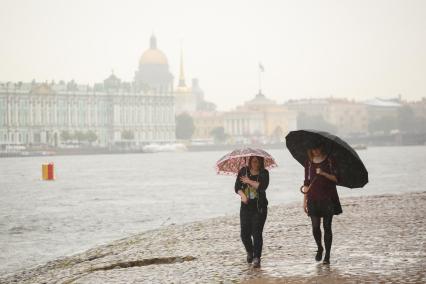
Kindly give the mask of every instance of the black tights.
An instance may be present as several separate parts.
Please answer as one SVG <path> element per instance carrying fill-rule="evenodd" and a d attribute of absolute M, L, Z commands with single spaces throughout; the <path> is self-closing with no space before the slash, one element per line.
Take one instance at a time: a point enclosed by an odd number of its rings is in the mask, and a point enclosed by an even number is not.
<path fill-rule="evenodd" d="M 328 256 L 329 258 L 332 242 L 332 221 L 333 215 L 329 215 L 331 216 L 323 217 L 324 239 L 326 253 L 326 257 Z M 312 230 L 315 241 L 318 247 L 318 251 L 322 249 L 321 238 L 321 229 L 320 227 L 321 217 L 313 216 L 311 216 L 312 226 Z"/>

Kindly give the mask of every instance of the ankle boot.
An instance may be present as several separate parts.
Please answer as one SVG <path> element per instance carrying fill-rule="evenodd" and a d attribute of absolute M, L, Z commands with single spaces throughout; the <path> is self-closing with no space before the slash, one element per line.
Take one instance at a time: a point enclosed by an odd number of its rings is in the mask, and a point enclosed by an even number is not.
<path fill-rule="evenodd" d="M 253 268 L 259 268 L 260 266 L 260 258 L 256 257 L 254 258 L 253 259 Z"/>
<path fill-rule="evenodd" d="M 247 259 L 246 257 L 247 263 L 252 263 L 253 259 L 253 253 L 251 252 L 247 252 Z"/>
<path fill-rule="evenodd" d="M 318 248 L 317 253 L 315 257 L 316 262 L 317 261 L 321 261 L 323 252 L 323 247 L 319 247 L 321 248 Z"/>
<path fill-rule="evenodd" d="M 326 252 L 323 262 L 323 264 L 330 264 L 330 253 L 328 252 Z"/>

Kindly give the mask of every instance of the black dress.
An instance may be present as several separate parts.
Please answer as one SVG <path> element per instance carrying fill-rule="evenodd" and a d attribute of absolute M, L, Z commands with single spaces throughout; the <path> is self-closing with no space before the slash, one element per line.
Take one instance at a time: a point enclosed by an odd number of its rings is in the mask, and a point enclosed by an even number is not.
<path fill-rule="evenodd" d="M 316 169 L 320 167 L 322 171 L 335 176 L 339 180 L 339 176 L 336 164 L 334 160 L 330 158 L 326 158 L 325 160 L 319 163 L 315 163 L 309 160 L 305 162 L 305 178 L 304 185 L 307 186 L 312 185 L 307 195 L 307 199 L 308 215 L 310 216 L 325 217 L 333 215 L 337 215 L 342 213 L 342 209 L 336 187 L 336 183 L 321 175 L 316 175 Z"/>

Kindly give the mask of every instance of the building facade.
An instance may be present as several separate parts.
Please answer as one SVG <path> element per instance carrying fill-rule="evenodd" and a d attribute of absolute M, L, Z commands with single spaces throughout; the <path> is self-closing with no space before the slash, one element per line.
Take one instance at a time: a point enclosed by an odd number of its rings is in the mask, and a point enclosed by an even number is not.
<path fill-rule="evenodd" d="M 426 119 L 426 99 L 424 96 L 421 100 L 410 102 L 408 104 L 411 109 L 412 109 L 414 116 Z"/>
<path fill-rule="evenodd" d="M 214 111 L 199 111 L 191 114 L 194 124 L 194 132 L 192 136 L 193 140 L 204 140 L 213 139 L 212 131 L 217 128 L 224 127 L 223 117 L 223 113 Z"/>
<path fill-rule="evenodd" d="M 278 142 L 282 141 L 288 132 L 296 129 L 296 114 L 282 105 L 278 105 L 275 101 L 269 99 L 260 91 L 252 100 L 245 102 L 243 106 L 238 106 L 235 110 L 224 113 L 224 127 L 227 134 L 235 138 L 236 142 Z"/>
<path fill-rule="evenodd" d="M 298 117 L 304 116 L 316 118 L 320 118 L 334 127 L 336 134 L 345 136 L 363 133 L 368 133 L 368 127 L 369 117 L 368 108 L 366 104 L 345 99 L 327 98 L 323 99 L 310 99 L 294 100 L 286 102 L 285 105 L 291 110 L 297 113 Z M 315 128 L 315 124 L 311 127 Z"/>
<path fill-rule="evenodd" d="M 369 120 L 372 121 L 380 119 L 386 117 L 397 117 L 399 111 L 402 106 L 402 104 L 399 98 L 391 99 L 387 99 L 376 98 L 365 101 L 364 103 L 367 108 Z"/>
<path fill-rule="evenodd" d="M 0 144 L 5 145 L 17 144 L 22 145 L 40 145 L 61 146 L 67 140 L 76 139 L 77 134 L 84 134 L 91 133 L 91 144 L 104 147 L 117 146 L 121 144 L 137 146 L 154 142 L 163 143 L 175 141 L 175 118 L 173 88 L 173 77 L 169 71 L 167 59 L 162 52 L 157 49 L 155 36 L 150 39 L 150 49 L 143 53 L 134 82 L 123 82 L 113 74 L 104 81 L 93 86 L 79 85 L 72 81 L 66 84 L 62 82 L 58 83 L 6 83 L 0 85 Z"/>

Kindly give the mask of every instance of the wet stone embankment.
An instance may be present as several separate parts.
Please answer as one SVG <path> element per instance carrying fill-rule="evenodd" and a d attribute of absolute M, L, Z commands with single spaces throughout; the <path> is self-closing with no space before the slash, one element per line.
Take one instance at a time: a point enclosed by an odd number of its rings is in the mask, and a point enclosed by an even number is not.
<path fill-rule="evenodd" d="M 264 250 L 261 269 L 254 269 L 245 262 L 245 253 L 239 238 L 239 215 L 223 217 L 176 226 L 172 225 L 167 227 L 139 234 L 98 247 L 79 254 L 52 261 L 43 265 L 8 276 L 0 276 L 0 283 L 221 283 L 397 283 L 426 283 L 426 192 L 406 194 L 342 198 L 343 214 L 333 218 L 333 245 L 330 266 L 315 262 L 314 257 L 316 249 L 311 233 L 310 220 L 303 212 L 300 204 L 270 207 L 264 233 Z"/>

